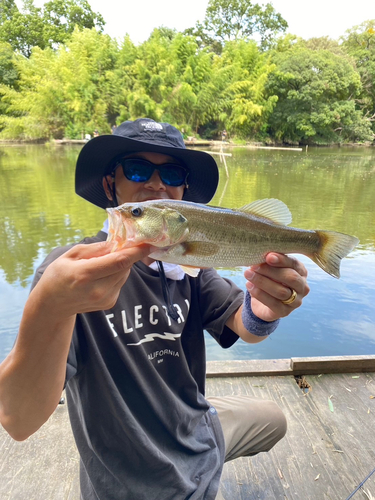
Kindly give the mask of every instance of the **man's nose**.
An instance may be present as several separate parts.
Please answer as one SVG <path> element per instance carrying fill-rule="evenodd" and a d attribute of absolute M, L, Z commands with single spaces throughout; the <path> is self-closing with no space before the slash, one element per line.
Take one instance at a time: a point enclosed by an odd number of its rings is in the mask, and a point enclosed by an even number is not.
<path fill-rule="evenodd" d="M 145 182 L 145 187 L 149 187 L 155 190 L 167 189 L 166 188 L 166 186 L 161 179 L 159 171 L 155 169 L 152 175 L 149 180 Z"/>

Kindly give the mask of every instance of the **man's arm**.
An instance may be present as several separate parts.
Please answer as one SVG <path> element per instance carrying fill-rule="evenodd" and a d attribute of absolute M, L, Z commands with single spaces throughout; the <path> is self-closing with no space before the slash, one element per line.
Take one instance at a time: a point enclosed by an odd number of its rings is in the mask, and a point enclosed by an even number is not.
<path fill-rule="evenodd" d="M 269 253 L 266 257 L 266 263 L 248 268 L 245 272 L 244 275 L 247 280 L 246 286 L 247 290 L 251 295 L 251 303 L 250 301 L 251 312 L 246 311 L 247 315 L 252 314 L 255 316 L 254 327 L 254 332 L 257 326 L 256 322 L 256 318 L 262 319 L 262 328 L 264 322 L 272 322 L 280 318 L 288 316 L 293 310 L 301 306 L 303 298 L 309 293 L 309 287 L 307 283 L 307 271 L 304 265 L 300 262 L 292 257 L 286 255 L 274 253 Z M 267 335 L 257 335 L 248 330 L 244 325 L 243 316 L 243 309 L 250 307 L 244 303 L 238 310 L 234 312 L 227 322 L 226 325 L 230 328 L 246 342 L 251 343 L 257 343 L 265 339 Z M 285 304 L 281 301 L 289 299 L 292 290 L 296 291 L 297 295 L 296 299 L 290 304 Z"/>
<path fill-rule="evenodd" d="M 112 253 L 109 253 L 113 245 L 103 242 L 87 245 L 76 245 L 49 265 L 38 283 L 30 294 L 25 306 L 16 343 L 12 351 L 0 366 L 0 423 L 15 440 L 24 440 L 37 430 L 46 421 L 56 408 L 64 385 L 67 359 L 76 317 L 78 313 L 109 309 L 115 304 L 121 288 L 128 278 L 132 265 L 150 253 L 149 246 L 136 247 Z"/>

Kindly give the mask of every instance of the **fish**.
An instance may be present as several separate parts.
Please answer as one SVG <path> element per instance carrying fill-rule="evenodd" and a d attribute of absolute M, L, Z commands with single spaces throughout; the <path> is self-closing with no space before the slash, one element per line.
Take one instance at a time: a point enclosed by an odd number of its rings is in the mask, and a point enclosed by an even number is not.
<path fill-rule="evenodd" d="M 342 233 L 323 230 L 308 230 L 290 227 L 292 216 L 288 207 L 281 200 L 270 198 L 252 202 L 237 209 L 225 208 L 178 200 L 151 200 L 143 202 L 125 203 L 115 208 L 107 208 L 109 227 L 107 240 L 113 243 L 112 251 L 148 243 L 152 246 L 150 258 L 182 266 L 186 273 L 196 277 L 201 268 L 232 268 L 262 264 L 270 251 L 286 254 L 295 253 L 307 256 L 329 275 L 340 278 L 340 261 L 351 252 L 359 242 L 358 238 Z"/>

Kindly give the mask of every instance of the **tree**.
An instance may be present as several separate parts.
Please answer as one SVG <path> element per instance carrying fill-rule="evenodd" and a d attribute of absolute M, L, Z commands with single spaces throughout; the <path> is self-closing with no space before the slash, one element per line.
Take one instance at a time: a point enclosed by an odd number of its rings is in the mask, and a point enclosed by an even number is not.
<path fill-rule="evenodd" d="M 14 50 L 22 54 L 27 57 L 30 57 L 33 47 L 38 47 L 42 49 L 47 47 L 56 48 L 60 44 L 65 42 L 71 35 L 76 26 L 90 29 L 94 27 L 101 31 L 105 23 L 101 15 L 93 12 L 87 0 L 52 0 L 46 3 L 43 8 L 36 8 L 32 0 L 23 0 L 23 10 L 21 12 L 12 5 L 13 0 L 6 0 L 8 3 L 6 12 L 10 12 L 12 15 L 6 15 L 0 18 L 0 41 L 9 42 Z"/>
<path fill-rule="evenodd" d="M 12 46 L 13 50 L 18 52 L 27 57 L 30 57 L 32 48 L 35 46 L 39 46 L 41 48 L 45 48 L 45 43 L 43 35 L 43 25 L 41 9 L 34 6 L 33 0 L 24 0 L 23 7 L 23 12 L 21 12 L 17 9 L 10 18 L 4 20 L 0 27 L 0 41 L 7 42 Z"/>
<path fill-rule="evenodd" d="M 175 57 L 171 49 L 171 42 L 170 31 L 160 30 L 156 28 L 145 42 L 138 47 L 137 55 L 132 65 L 128 68 L 126 68 L 126 72 L 132 75 L 132 81 L 127 90 L 127 100 L 129 119 L 135 119 L 146 115 L 156 120 L 161 120 L 165 108 L 168 104 L 167 99 L 172 89 L 177 81 Z"/>
<path fill-rule="evenodd" d="M 372 121 L 374 130 L 375 116 L 375 20 L 369 20 L 347 31 L 346 35 L 343 39 L 343 47 L 351 57 L 355 60 L 356 66 L 361 78 L 362 86 L 362 91 L 358 99 L 359 105 L 367 117 Z"/>
<path fill-rule="evenodd" d="M 336 55 L 326 50 L 311 50 L 298 46 L 290 50 L 276 55 L 273 59 L 278 69 L 270 75 L 267 87 L 268 95 L 275 95 L 279 98 L 275 108 L 269 119 L 269 132 L 274 137 L 285 142 L 294 141 L 306 143 L 310 142 L 321 143 L 352 141 L 367 141 L 373 139 L 369 121 L 364 118 L 360 110 L 356 108 L 356 99 L 360 94 L 362 88 L 359 75 L 351 63 L 345 58 Z"/>
<path fill-rule="evenodd" d="M 5 124 L 4 122 L 3 115 L 6 115 L 8 111 L 9 105 L 4 98 L 3 98 L 8 88 L 17 88 L 17 82 L 19 77 L 19 73 L 15 63 L 15 57 L 12 49 L 10 45 L 5 43 L 0 42 L 0 130 L 2 130 Z"/>
<path fill-rule="evenodd" d="M 94 28 L 101 32 L 105 23 L 103 17 L 98 13 L 93 12 L 87 0 L 51 0 L 45 3 L 43 10 L 44 38 L 46 45 L 51 47 L 56 44 L 65 43 L 76 27 L 89 29 Z"/>
<path fill-rule="evenodd" d="M 225 128 L 233 135 L 244 138 L 253 137 L 260 133 L 267 120 L 269 114 L 272 110 L 276 100 L 274 96 L 265 94 L 265 86 L 269 74 L 274 68 L 267 55 L 260 52 L 255 42 L 247 42 L 243 40 L 226 43 L 221 57 L 216 56 L 214 60 L 210 79 L 200 93 L 198 97 L 198 108 L 206 109 L 205 121 L 216 121 L 219 129 Z"/>
<path fill-rule="evenodd" d="M 61 46 L 59 50 L 35 48 L 30 58 L 18 57 L 17 68 L 20 74 L 18 83 L 19 90 L 8 88 L 4 90 L 4 100 L 9 104 L 8 116 L 4 118 L 6 127 L 3 132 L 4 137 L 23 138 L 60 138 L 64 137 L 79 138 L 86 133 L 92 133 L 97 128 L 102 132 L 110 132 L 107 115 L 111 98 L 110 90 L 118 48 L 108 35 L 102 35 L 94 29 L 81 31 L 77 29 L 73 34 L 67 46 Z"/>
<path fill-rule="evenodd" d="M 285 31 L 288 25 L 281 15 L 275 11 L 272 5 L 268 3 L 264 6 L 244 0 L 210 0 L 208 5 L 203 23 L 197 23 L 196 27 L 187 30 L 187 33 L 196 36 L 201 45 L 211 47 L 216 53 L 220 53 L 224 43 L 228 41 L 233 41 L 241 39 L 258 39 L 262 48 L 267 48 L 275 36 L 279 33 Z"/>
<path fill-rule="evenodd" d="M 15 85 L 19 74 L 14 61 L 14 54 L 12 48 L 9 44 L 0 42 L 0 85 L 6 85 L 12 87 Z"/>
<path fill-rule="evenodd" d="M 315 37 L 305 40 L 299 39 L 297 43 L 301 46 L 303 46 L 310 50 L 327 50 L 335 54 L 340 56 L 345 57 L 345 52 L 342 47 L 337 40 L 333 40 L 326 36 L 321 37 Z"/>
<path fill-rule="evenodd" d="M 18 10 L 17 6 L 14 0 L 1 0 L 0 9 L 0 25 L 7 20 L 13 19 L 12 18 Z"/>

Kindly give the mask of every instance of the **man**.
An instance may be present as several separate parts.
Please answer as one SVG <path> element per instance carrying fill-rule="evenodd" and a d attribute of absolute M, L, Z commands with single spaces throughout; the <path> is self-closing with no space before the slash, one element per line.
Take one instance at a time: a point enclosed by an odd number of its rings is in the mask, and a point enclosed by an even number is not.
<path fill-rule="evenodd" d="M 146 245 L 111 253 L 105 226 L 96 237 L 88 238 L 80 244 L 54 250 L 38 270 L 24 312 L 15 346 L 0 368 L 0 422 L 16 440 L 26 439 L 46 421 L 55 409 L 65 383 L 72 428 L 80 455 L 81 498 L 85 500 L 135 500 L 216 499 L 223 461 L 268 450 L 286 433 L 285 417 L 274 403 L 241 397 L 206 400 L 204 396 L 205 362 L 203 330 L 207 330 L 224 348 L 229 347 L 240 337 L 247 342 L 256 343 L 267 337 L 276 327 L 279 319 L 298 307 L 309 290 L 304 266 L 291 257 L 272 253 L 267 256 L 267 263 L 246 270 L 246 295 L 231 282 L 222 278 L 212 269 L 202 269 L 196 279 L 185 275 L 179 266 L 158 265 L 149 258 L 150 248 Z M 146 118 L 121 124 L 112 135 L 101 135 L 84 146 L 78 158 L 76 170 L 76 193 L 100 207 L 153 199 L 181 199 L 206 203 L 213 197 L 218 181 L 218 171 L 214 159 L 206 153 L 186 149 L 180 133 L 173 127 Z"/>

